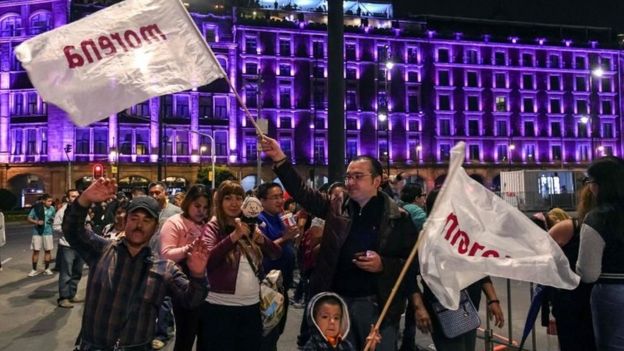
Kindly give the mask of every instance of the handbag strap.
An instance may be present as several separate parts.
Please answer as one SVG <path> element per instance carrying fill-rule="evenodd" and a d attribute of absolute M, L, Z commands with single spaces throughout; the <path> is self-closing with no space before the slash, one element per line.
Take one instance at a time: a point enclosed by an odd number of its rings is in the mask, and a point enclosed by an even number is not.
<path fill-rule="evenodd" d="M 242 243 L 238 242 L 237 241 L 238 246 L 245 256 L 248 262 L 255 274 L 259 281 L 262 282 L 263 279 L 262 274 L 260 268 L 255 265 L 253 260 L 247 249 Z"/>

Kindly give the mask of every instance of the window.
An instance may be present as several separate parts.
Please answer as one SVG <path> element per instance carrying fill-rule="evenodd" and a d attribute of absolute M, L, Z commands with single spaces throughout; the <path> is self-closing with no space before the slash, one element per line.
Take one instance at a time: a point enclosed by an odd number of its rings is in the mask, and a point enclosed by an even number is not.
<path fill-rule="evenodd" d="M 527 67 L 532 67 L 534 63 L 533 61 L 534 57 L 533 54 L 529 53 L 522 53 L 521 60 L 521 65 Z"/>
<path fill-rule="evenodd" d="M 465 63 L 470 64 L 478 64 L 479 62 L 479 58 L 478 51 L 474 49 L 470 49 L 466 51 L 465 58 Z"/>
<path fill-rule="evenodd" d="M 288 116 L 282 116 L 280 117 L 279 118 L 279 127 L 282 128 L 293 128 L 292 117 Z"/>
<path fill-rule="evenodd" d="M 407 63 L 418 63 L 418 49 L 415 47 L 408 47 L 407 50 Z"/>
<path fill-rule="evenodd" d="M 388 144 L 387 139 L 383 138 L 384 139 L 378 139 L 378 152 L 379 158 L 385 160 L 389 157 L 388 154 Z"/>
<path fill-rule="evenodd" d="M 612 102 L 613 101 L 608 100 L 604 100 L 601 102 L 602 108 L 602 114 L 606 114 L 609 115 L 613 113 Z"/>
<path fill-rule="evenodd" d="M 201 95 L 200 94 L 198 103 L 199 105 L 199 118 L 202 119 L 211 119 L 213 116 L 213 100 L 212 96 Z"/>
<path fill-rule="evenodd" d="M 41 133 L 41 144 L 40 155 L 47 155 L 48 152 L 47 147 L 48 143 L 47 142 L 47 130 L 42 130 Z"/>
<path fill-rule="evenodd" d="M 574 60 L 575 68 L 578 69 L 585 69 L 586 67 L 586 58 L 583 56 L 575 56 Z"/>
<path fill-rule="evenodd" d="M 438 49 L 438 59 L 437 61 L 442 63 L 446 63 L 450 62 L 450 58 L 449 49 L 445 48 L 442 48 Z"/>
<path fill-rule="evenodd" d="M 176 111 L 175 116 L 179 118 L 190 118 L 189 99 L 190 98 L 186 95 L 176 95 L 175 98 L 176 103 L 175 107 Z"/>
<path fill-rule="evenodd" d="M 279 93 L 280 105 L 279 103 L 280 108 L 291 108 L 292 87 L 290 83 L 280 83 L 279 88 Z"/>
<path fill-rule="evenodd" d="M 148 100 L 141 103 L 135 105 L 131 107 L 130 111 L 132 115 L 146 117 L 150 118 L 150 115 L 149 100 Z"/>
<path fill-rule="evenodd" d="M 384 64 L 384 66 L 380 66 L 377 71 L 378 75 L 377 77 L 379 81 L 385 81 L 387 78 L 387 70 L 385 66 Z"/>
<path fill-rule="evenodd" d="M 602 137 L 605 138 L 613 138 L 614 136 L 614 131 L 613 124 L 611 123 L 603 123 L 602 126 Z"/>
<path fill-rule="evenodd" d="M 496 51 L 494 55 L 494 59 L 495 65 L 499 65 L 501 66 L 506 64 L 506 56 L 505 52 L 500 51 Z"/>
<path fill-rule="evenodd" d="M 313 48 L 312 46 L 313 56 L 315 58 L 324 58 L 325 54 L 324 43 L 323 41 L 313 41 Z"/>
<path fill-rule="evenodd" d="M 531 144 L 527 144 L 529 145 L 525 145 L 525 152 L 527 161 L 535 161 L 536 154 L 535 151 L 535 145 Z"/>
<path fill-rule="evenodd" d="M 246 137 L 245 140 L 245 153 L 247 160 L 257 160 L 257 142 L 255 137 Z"/>
<path fill-rule="evenodd" d="M 279 75 L 284 76 L 290 76 L 291 74 L 291 64 L 289 63 L 280 63 L 279 66 Z"/>
<path fill-rule="evenodd" d="M 9 70 L 12 71 L 24 71 L 24 69 L 22 66 L 20 61 L 19 61 L 14 53 L 10 53 L 9 55 L 10 65 Z M 2 67 L 4 70 L 4 63 Z M 5 57 L 4 57 L 5 59 L 7 58 Z"/>
<path fill-rule="evenodd" d="M 477 96 L 468 96 L 467 99 L 467 107 L 468 111 L 479 111 L 479 97 Z"/>
<path fill-rule="evenodd" d="M 35 115 L 39 114 L 38 103 L 38 98 L 37 93 L 31 92 L 27 94 L 27 114 L 30 115 Z"/>
<path fill-rule="evenodd" d="M 21 16 L 17 14 L 9 14 L 0 20 L 0 37 L 9 37 L 18 36 L 22 35 L 22 25 Z"/>
<path fill-rule="evenodd" d="M 497 148 L 497 161 L 507 161 L 508 149 L 507 145 L 503 145 L 498 145 Z"/>
<path fill-rule="evenodd" d="M 132 130 L 128 129 L 123 129 L 120 131 L 119 140 L 119 145 L 120 145 L 119 149 L 119 153 L 122 155 L 130 155 L 133 153 L 132 148 Z M 166 154 L 171 154 L 171 150 L 170 152 Z M 77 138 L 78 140 L 78 135 Z"/>
<path fill-rule="evenodd" d="M 561 90 L 561 77 L 557 75 L 550 75 L 549 78 L 550 90 Z"/>
<path fill-rule="evenodd" d="M 135 155 L 145 155 L 149 154 L 149 140 L 150 131 L 147 129 L 140 129 L 135 131 Z M 187 142 L 188 144 L 188 139 Z"/>
<path fill-rule="evenodd" d="M 551 148 L 552 160 L 561 160 L 562 158 L 562 150 L 561 145 L 551 145 Z"/>
<path fill-rule="evenodd" d="M 466 86 L 471 87 L 478 87 L 478 77 L 477 72 L 467 72 L 466 75 Z"/>
<path fill-rule="evenodd" d="M 223 96 L 215 96 L 214 99 L 214 118 L 227 120 L 228 118 L 228 108 L 227 97 Z"/>
<path fill-rule="evenodd" d="M 505 112 L 507 109 L 507 100 L 506 96 L 496 96 L 495 101 L 495 111 L 498 112 Z"/>
<path fill-rule="evenodd" d="M 613 147 L 611 146 L 604 146 L 603 155 L 606 156 L 613 156 Z"/>
<path fill-rule="evenodd" d="M 550 104 L 550 112 L 553 113 L 562 113 L 561 108 L 561 100 L 556 98 L 557 99 L 551 99 L 549 100 Z"/>
<path fill-rule="evenodd" d="M 254 84 L 250 84 L 246 86 L 245 87 L 245 98 L 246 106 L 249 108 L 256 108 L 258 105 L 258 93 L 257 86 Z"/>
<path fill-rule="evenodd" d="M 450 119 L 440 119 L 439 122 L 439 135 L 442 136 L 450 136 L 451 134 L 451 126 Z"/>
<path fill-rule="evenodd" d="M 12 148 L 13 152 L 12 153 L 16 155 L 20 155 L 23 154 L 22 142 L 23 138 L 23 130 L 21 129 L 14 129 L 13 131 L 13 135 L 12 142 L 13 146 Z"/>
<path fill-rule="evenodd" d="M 27 138 L 26 151 L 26 155 L 36 155 L 37 153 L 36 144 L 37 146 L 37 130 L 35 129 L 27 129 L 26 132 Z"/>
<path fill-rule="evenodd" d="M 495 73 L 494 76 L 495 80 L 494 83 L 494 87 L 497 88 L 506 88 L 506 75 L 503 73 Z"/>
<path fill-rule="evenodd" d="M 589 137 L 588 136 L 588 123 L 584 123 L 580 121 L 578 121 L 577 124 L 577 136 L 583 138 Z"/>
<path fill-rule="evenodd" d="M 407 74 L 407 81 L 410 82 L 416 82 L 420 81 L 419 76 L 419 72 L 417 71 L 408 71 Z"/>
<path fill-rule="evenodd" d="M 218 156 L 227 156 L 227 149 L 228 135 L 227 131 L 215 131 L 214 135 L 215 143 L 215 154 Z"/>
<path fill-rule="evenodd" d="M 575 79 L 575 90 L 578 91 L 586 91 L 587 89 L 587 81 L 586 77 L 580 76 L 576 76 Z"/>
<path fill-rule="evenodd" d="M 554 137 L 562 137 L 562 133 L 561 122 L 552 122 L 550 123 L 551 131 L 551 136 Z"/>
<path fill-rule="evenodd" d="M 345 56 L 347 60 L 357 60 L 357 56 L 356 45 L 355 43 L 346 43 L 345 46 Z"/>
<path fill-rule="evenodd" d="M 524 124 L 524 136 L 528 136 L 532 137 L 535 136 L 534 122 L 532 121 L 525 121 Z"/>
<path fill-rule="evenodd" d="M 420 131 L 420 121 L 417 119 L 412 118 L 407 120 L 407 129 L 410 131 L 415 132 Z"/>
<path fill-rule="evenodd" d="M 387 45 L 378 45 L 377 48 L 377 57 L 378 61 L 385 61 L 390 57 L 390 53 L 389 49 Z"/>
<path fill-rule="evenodd" d="M 325 159 L 325 138 L 321 137 L 315 137 L 314 140 L 314 151 L 313 155 L 314 159 L 315 162 L 324 163 Z"/>
<path fill-rule="evenodd" d="M 528 113 L 536 112 L 534 110 L 534 100 L 535 99 L 526 97 L 522 99 L 523 105 L 523 112 Z"/>
<path fill-rule="evenodd" d="M 176 155 L 182 156 L 187 155 L 189 154 L 189 150 L 188 133 L 184 131 L 178 131 L 177 130 L 175 143 L 176 147 Z"/>
<path fill-rule="evenodd" d="M 31 35 L 36 35 L 47 31 L 52 28 L 51 17 L 51 13 L 48 11 L 39 11 L 32 15 L 30 19 L 30 29 Z"/>
<path fill-rule="evenodd" d="M 418 138 L 409 138 L 408 141 L 408 156 L 410 160 L 415 161 L 419 161 L 420 159 L 420 153 L 421 149 L 420 142 Z"/>
<path fill-rule="evenodd" d="M 612 81 L 611 79 L 606 77 L 602 77 L 600 81 L 601 87 L 601 92 L 611 92 L 612 90 Z"/>
<path fill-rule="evenodd" d="M 522 75 L 522 79 L 523 85 L 522 83 L 522 88 L 526 90 L 531 90 L 534 88 L 533 81 L 534 83 L 533 75 L 531 74 L 524 74 Z"/>
<path fill-rule="evenodd" d="M 576 101 L 576 113 L 579 114 L 587 114 L 588 112 L 588 107 L 587 100 L 581 99 L 577 100 Z"/>
<path fill-rule="evenodd" d="M 90 131 L 89 127 L 84 129 L 76 129 L 76 145 L 75 152 L 76 154 L 85 155 L 90 153 Z M 131 133 L 130 136 L 131 139 Z"/>
<path fill-rule="evenodd" d="M 204 36 L 207 42 L 216 42 L 217 37 L 216 32 L 217 29 L 215 25 L 206 25 L 204 28 Z"/>
<path fill-rule="evenodd" d="M 313 66 L 312 73 L 314 78 L 324 78 L 325 74 L 324 75 L 325 69 L 326 68 L 322 65 L 319 65 L 315 63 L 314 68 Z"/>
<path fill-rule="evenodd" d="M 358 121 L 357 117 L 347 117 L 345 120 L 345 125 L 346 129 L 355 130 L 359 129 L 358 128 Z"/>
<path fill-rule="evenodd" d="M 13 99 L 13 103 L 11 111 L 11 114 L 15 116 L 20 116 L 24 115 L 24 95 L 21 93 L 15 93 L 12 95 Z"/>
<path fill-rule="evenodd" d="M 357 71 L 356 67 L 346 67 L 346 79 L 354 80 L 357 79 Z"/>
<path fill-rule="evenodd" d="M 442 71 L 438 71 L 438 85 L 443 86 L 450 86 L 450 84 L 449 71 L 443 70 Z"/>
<path fill-rule="evenodd" d="M 282 56 L 290 56 L 291 54 L 291 41 L 288 39 L 280 39 L 279 42 L 279 54 Z"/>
<path fill-rule="evenodd" d="M 320 116 L 313 116 L 315 129 L 325 129 L 325 118 Z"/>
<path fill-rule="evenodd" d="M 356 137 L 347 137 L 346 144 L 346 150 L 345 148 L 346 156 L 346 160 L 350 160 L 354 158 L 358 155 L 358 142 Z"/>
<path fill-rule="evenodd" d="M 606 70 L 610 70 L 611 68 L 611 58 L 607 57 L 601 57 L 600 64 L 601 67 Z"/>
<path fill-rule="evenodd" d="M 326 92 L 325 85 L 324 83 L 320 84 L 315 84 L 314 86 L 313 99 L 314 103 L 314 107 L 318 109 L 325 109 L 326 105 L 325 100 L 325 96 Z"/>
<path fill-rule="evenodd" d="M 249 54 L 256 54 L 257 52 L 257 38 L 253 36 L 246 36 L 245 39 L 245 52 Z"/>
<path fill-rule="evenodd" d="M 347 110 L 357 110 L 358 107 L 357 102 L 357 94 L 355 90 L 347 90 L 346 93 L 346 106 Z"/>
<path fill-rule="evenodd" d="M 441 110 L 451 110 L 450 101 L 450 96 L 446 95 L 442 95 L 438 96 L 438 109 Z"/>
<path fill-rule="evenodd" d="M 108 131 L 104 129 L 95 129 L 94 132 L 94 154 L 101 155 L 106 155 L 108 152 L 107 147 Z"/>
<path fill-rule="evenodd" d="M 508 134 L 507 129 L 508 124 L 507 121 L 503 120 L 497 120 L 496 123 L 496 135 L 499 136 L 507 136 Z"/>
<path fill-rule="evenodd" d="M 553 68 L 560 68 L 560 56 L 558 55 L 553 54 L 549 55 L 549 62 L 548 67 Z"/>
<path fill-rule="evenodd" d="M 449 144 L 442 144 L 439 146 L 440 150 L 440 160 L 443 161 L 448 161 L 450 158 L 450 150 L 451 148 Z"/>
<path fill-rule="evenodd" d="M 164 95 L 162 99 L 162 109 L 164 117 L 165 117 L 169 118 L 173 116 L 173 97 L 170 95 Z"/>
<path fill-rule="evenodd" d="M 408 91 L 408 109 L 407 107 L 408 112 L 419 112 L 420 110 L 420 96 L 419 92 L 415 91 Z"/>
<path fill-rule="evenodd" d="M 479 145 L 469 145 L 469 156 L 470 160 L 476 161 L 480 160 L 480 150 Z"/>
<path fill-rule="evenodd" d="M 257 75 L 258 71 L 258 63 L 256 62 L 246 62 L 245 65 L 245 74 L 253 75 Z"/>
<path fill-rule="evenodd" d="M 282 150 L 286 156 L 292 159 L 292 141 L 289 137 L 281 136 L 279 142 L 280 146 Z"/>
<path fill-rule="evenodd" d="M 579 145 L 578 149 L 580 161 L 585 161 L 585 162 L 589 160 L 589 149 L 588 145 Z"/>
<path fill-rule="evenodd" d="M 471 136 L 479 136 L 480 134 L 479 121 L 477 120 L 469 120 L 468 123 L 468 135 Z"/>

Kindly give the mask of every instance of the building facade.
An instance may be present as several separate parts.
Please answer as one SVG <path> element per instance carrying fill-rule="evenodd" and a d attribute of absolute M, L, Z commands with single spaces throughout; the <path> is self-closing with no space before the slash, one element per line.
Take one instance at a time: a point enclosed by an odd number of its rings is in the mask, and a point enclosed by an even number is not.
<path fill-rule="evenodd" d="M 498 172 L 509 169 L 548 168 L 582 169 L 598 155 L 622 155 L 621 90 L 621 50 L 591 38 L 505 35 L 504 23 L 492 32 L 467 33 L 426 21 L 393 20 L 391 4 L 346 2 L 345 7 L 345 161 L 359 154 L 369 154 L 382 160 L 394 173 L 401 169 L 418 168 L 420 179 L 430 186 L 443 178 L 452 146 L 459 141 L 466 141 L 466 166 L 476 178 L 496 189 Z M 98 9 L 58 0 L 19 0 L 0 2 L 0 184 L 18 195 L 25 189 L 36 189 L 60 196 L 66 188 L 89 180 L 93 165 L 100 162 L 128 188 L 158 179 L 157 164 L 166 169 L 161 177 L 182 186 L 195 181 L 198 169 L 211 163 L 213 152 L 218 165 L 226 165 L 249 186 L 253 186 L 259 169 L 264 180 L 273 178 L 269 167 L 258 168 L 257 138 L 254 130 L 224 80 L 190 91 L 151 99 L 85 128 L 74 127 L 63 111 L 41 100 L 12 51 L 23 40 L 81 17 Z M 299 6 L 296 1 L 256 1 L 253 8 L 222 8 L 191 15 L 252 114 L 265 121 L 269 136 L 275 137 L 303 173 L 322 177 L 328 157 L 327 134 L 327 14 L 323 4 Z M 163 123 L 163 138 L 159 138 L 159 121 Z"/>

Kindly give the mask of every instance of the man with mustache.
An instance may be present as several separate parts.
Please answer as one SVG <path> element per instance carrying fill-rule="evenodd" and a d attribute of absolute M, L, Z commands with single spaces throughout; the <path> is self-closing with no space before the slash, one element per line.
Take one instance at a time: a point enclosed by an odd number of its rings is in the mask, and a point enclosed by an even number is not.
<path fill-rule="evenodd" d="M 159 259 L 148 244 L 158 226 L 159 206 L 157 201 L 150 197 L 140 197 L 131 201 L 127 208 L 127 218 L 124 237 L 118 240 L 111 241 L 85 230 L 84 223 L 87 211 L 92 203 L 105 201 L 116 195 L 116 184 L 112 180 L 100 178 L 85 190 L 67 209 L 63 224 L 63 230 L 69 243 L 83 258 L 90 267 L 81 333 L 82 337 L 80 350 L 151 350 L 151 343 L 153 339 L 158 308 L 167 292 L 177 297 L 191 308 L 199 305 L 207 295 L 207 284 L 205 276 L 205 268 L 209 252 L 203 242 L 196 244 L 189 252 L 187 263 L 190 273 L 189 278 L 179 269 L 173 261 Z"/>

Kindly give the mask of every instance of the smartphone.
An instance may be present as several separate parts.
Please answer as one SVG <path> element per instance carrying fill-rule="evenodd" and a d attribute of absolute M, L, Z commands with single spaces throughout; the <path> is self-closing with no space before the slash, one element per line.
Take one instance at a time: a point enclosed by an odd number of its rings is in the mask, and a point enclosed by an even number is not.
<path fill-rule="evenodd" d="M 353 259 L 359 260 L 363 257 L 367 256 L 366 255 L 366 252 L 364 251 L 360 252 L 358 252 L 354 253 L 353 257 L 355 258 Z"/>

